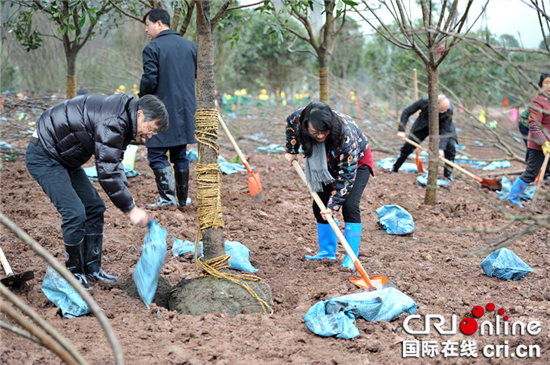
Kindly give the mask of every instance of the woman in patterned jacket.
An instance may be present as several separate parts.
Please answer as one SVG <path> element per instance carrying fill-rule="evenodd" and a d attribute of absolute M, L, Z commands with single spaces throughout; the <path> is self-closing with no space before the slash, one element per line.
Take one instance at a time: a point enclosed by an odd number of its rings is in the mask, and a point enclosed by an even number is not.
<path fill-rule="evenodd" d="M 288 116 L 286 130 L 286 153 L 285 157 L 292 167 L 292 160 L 298 160 L 298 153 L 302 150 L 306 159 L 305 172 L 310 187 L 317 192 L 327 209 L 322 211 L 313 201 L 313 211 L 317 221 L 319 252 L 316 256 L 306 256 L 307 260 L 335 259 L 337 237 L 324 216 L 341 210 L 345 224 L 345 237 L 357 257 L 358 256 L 362 227 L 359 204 L 364 190 L 373 171 L 373 160 L 368 142 L 364 134 L 351 117 L 333 110 L 326 104 L 319 102 L 312 102 L 304 108 L 299 109 Z M 355 266 L 347 254 L 341 266 L 353 270 Z"/>

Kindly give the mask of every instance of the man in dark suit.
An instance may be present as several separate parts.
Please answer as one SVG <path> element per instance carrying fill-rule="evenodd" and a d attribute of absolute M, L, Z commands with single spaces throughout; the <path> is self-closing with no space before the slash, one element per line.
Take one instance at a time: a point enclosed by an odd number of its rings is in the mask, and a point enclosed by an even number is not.
<path fill-rule="evenodd" d="M 440 137 L 439 150 L 439 156 L 444 157 L 453 163 L 456 155 L 456 147 L 457 139 L 455 127 L 452 120 L 453 116 L 453 106 L 449 99 L 444 95 L 440 94 L 438 97 L 439 105 L 439 133 Z M 420 110 L 420 114 L 413 124 L 408 138 L 420 144 L 429 134 L 429 120 L 428 95 L 426 95 L 403 110 L 398 128 L 398 138 L 404 141 L 406 136 L 405 132 L 407 123 L 410 116 Z M 410 154 L 414 151 L 415 147 L 409 143 L 405 142 L 393 167 L 391 172 L 397 172 Z M 445 165 L 444 175 L 449 181 L 453 181 L 452 174 L 452 166 Z"/>
<path fill-rule="evenodd" d="M 195 43 L 182 37 L 176 32 L 170 29 L 170 17 L 167 10 L 156 8 L 147 13 L 143 18 L 146 25 L 146 32 L 151 41 L 143 51 L 143 67 L 144 71 L 141 79 L 139 96 L 153 94 L 159 97 L 165 104 L 170 118 L 170 126 L 165 132 L 161 132 L 146 141 L 147 155 L 150 166 L 154 172 L 156 182 L 159 193 L 159 198 L 156 203 L 145 206 L 149 208 L 170 207 L 176 207 L 183 208 L 192 202 L 188 197 L 189 167 L 189 162 L 186 155 L 188 144 L 195 143 L 195 123 L 194 114 L 196 110 L 195 80 L 196 74 L 197 47 Z M 174 165 L 174 173 L 171 166 L 170 162 Z M 167 156 L 169 150 L 170 163 Z"/>

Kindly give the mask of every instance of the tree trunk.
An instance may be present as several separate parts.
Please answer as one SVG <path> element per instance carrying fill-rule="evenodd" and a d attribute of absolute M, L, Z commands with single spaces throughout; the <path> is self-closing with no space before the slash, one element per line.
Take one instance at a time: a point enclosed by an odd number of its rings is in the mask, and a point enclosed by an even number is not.
<path fill-rule="evenodd" d="M 320 96 L 320 101 L 328 105 L 329 99 L 329 62 L 327 53 L 324 51 L 320 51 L 318 55 L 319 67 L 319 74 Z"/>
<path fill-rule="evenodd" d="M 424 204 L 434 206 L 436 201 L 437 183 L 439 160 L 439 117 L 438 86 L 438 70 L 428 65 L 427 67 L 429 104 L 429 167 L 429 171 Z"/>
<path fill-rule="evenodd" d="M 77 53 L 68 51 L 70 52 L 66 52 L 67 68 L 67 88 L 66 92 L 67 94 L 67 99 L 73 99 L 76 95 L 76 63 Z"/>
<path fill-rule="evenodd" d="M 215 91 L 213 45 L 211 26 L 210 1 L 202 1 L 196 2 L 197 10 L 197 44 L 198 48 L 197 61 L 197 111 L 204 109 L 215 109 Z M 201 196 L 204 196 L 201 190 L 206 189 L 218 189 L 217 204 L 219 211 L 218 216 L 222 218 L 219 189 L 220 180 L 213 176 L 205 176 L 205 181 L 215 181 L 214 186 L 210 185 L 206 187 L 199 183 L 198 200 L 199 198 L 199 227 L 207 226 L 202 231 L 202 237 L 205 259 L 209 260 L 226 254 L 223 242 L 223 228 L 212 227 L 211 223 L 206 221 L 210 217 L 202 211 Z M 210 165 L 219 163 L 218 156 L 219 151 L 217 146 L 201 143 L 200 138 L 201 134 L 215 133 L 215 142 L 217 142 L 217 123 L 214 131 L 207 131 L 201 130 L 201 125 L 197 125 L 197 134 L 199 154 L 198 165 Z M 210 171 L 209 174 L 219 173 L 219 165 L 217 171 Z M 220 225 L 223 227 L 223 220 Z M 202 11 L 198 8 L 201 7 Z"/>

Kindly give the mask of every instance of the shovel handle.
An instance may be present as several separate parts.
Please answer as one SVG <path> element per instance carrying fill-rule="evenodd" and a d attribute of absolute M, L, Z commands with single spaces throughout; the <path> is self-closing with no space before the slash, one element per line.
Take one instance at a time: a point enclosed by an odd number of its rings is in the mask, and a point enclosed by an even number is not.
<path fill-rule="evenodd" d="M 13 276 L 13 272 L 3 252 L 1 248 L 0 249 L 0 260 L 3 267 L 8 277 L 9 276 Z"/>
<path fill-rule="evenodd" d="M 367 284 L 369 286 L 373 286 L 368 275 L 355 254 L 349 245 L 345 237 L 342 233 L 331 215 L 326 215 L 325 217 L 333 230 L 336 234 L 339 240 L 344 247 L 345 251 L 353 262 L 355 267 Z M 316 192 L 312 191 L 309 187 L 306 177 L 304 173 L 296 160 L 293 160 L 292 163 L 300 177 L 305 184 L 318 206 L 322 210 L 327 210 L 324 204 Z"/>
<path fill-rule="evenodd" d="M 540 171 L 540 175 L 535 192 L 533 199 L 533 203 L 536 201 L 538 193 L 541 187 L 542 183 L 542 182 L 544 179 L 544 175 L 546 171 L 550 157 L 550 153 L 548 154 L 546 154 L 545 157 L 543 164 Z"/>
<path fill-rule="evenodd" d="M 218 112 L 218 118 L 219 122 L 232 145 L 237 153 L 239 157 L 239 158 L 249 173 L 253 174 L 251 169 L 249 166 L 247 161 L 242 152 L 238 146 L 232 135 L 228 129 L 220 114 Z"/>
<path fill-rule="evenodd" d="M 445 158 L 440 158 L 442 161 L 474 179 L 475 180 L 482 183 L 482 179 L 474 175 L 474 174 L 460 166 L 450 161 Z M 405 137 L 405 141 L 415 147 L 427 152 L 428 151 L 415 142 Z"/>

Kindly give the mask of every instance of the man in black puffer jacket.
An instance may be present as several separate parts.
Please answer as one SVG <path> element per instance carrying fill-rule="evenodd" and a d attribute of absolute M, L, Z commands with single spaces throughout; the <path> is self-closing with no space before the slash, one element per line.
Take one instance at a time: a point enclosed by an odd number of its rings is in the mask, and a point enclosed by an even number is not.
<path fill-rule="evenodd" d="M 151 95 L 136 99 L 129 95 L 119 94 L 110 96 L 94 95 L 79 96 L 59 104 L 45 111 L 39 118 L 27 149 L 25 159 L 28 171 L 40 185 L 62 216 L 62 227 L 67 267 L 87 290 L 92 290 L 86 278 L 109 283 L 117 280 L 116 276 L 106 274 L 101 267 L 101 259 L 105 205 L 81 166 L 94 155 L 99 181 L 102 187 L 116 207 L 126 213 L 133 224 L 140 226 L 147 226 L 148 217 L 145 211 L 137 207 L 128 188 L 128 184 L 122 163 L 123 152 L 131 141 L 150 137 L 160 131 L 168 128 L 168 114 L 161 100 Z"/>
<path fill-rule="evenodd" d="M 439 134 L 440 138 L 439 147 L 439 156 L 443 157 L 452 162 L 455 160 L 457 137 L 455 127 L 453 121 L 453 106 L 449 99 L 444 95 L 438 95 L 439 107 Z M 428 95 L 425 96 L 413 103 L 402 112 L 398 129 L 398 138 L 404 141 L 406 136 L 405 131 L 408 120 L 415 112 L 421 111 L 418 117 L 411 127 L 409 138 L 410 139 L 420 144 L 425 138 L 429 136 L 429 120 Z M 414 151 L 415 147 L 409 143 L 405 142 L 393 167 L 391 172 L 397 172 L 410 154 Z M 444 172 L 445 178 L 452 182 L 452 167 L 446 164 Z"/>

